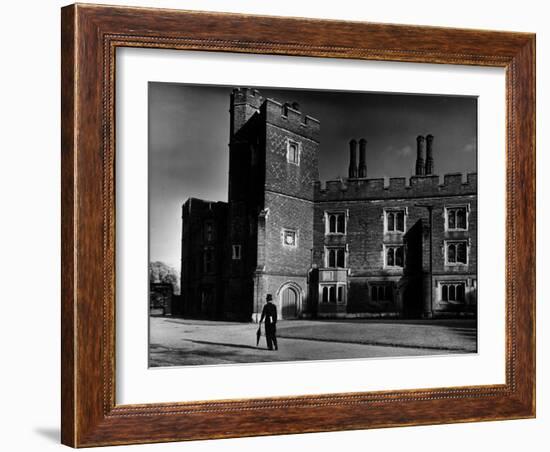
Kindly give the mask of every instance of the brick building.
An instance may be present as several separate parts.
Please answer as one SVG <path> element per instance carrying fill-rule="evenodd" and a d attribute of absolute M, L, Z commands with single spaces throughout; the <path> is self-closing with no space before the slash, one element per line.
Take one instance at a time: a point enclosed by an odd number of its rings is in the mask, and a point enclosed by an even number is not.
<path fill-rule="evenodd" d="M 227 203 L 190 199 L 183 204 L 181 310 L 184 315 L 241 320 L 255 319 L 263 306 L 266 293 L 272 293 L 282 318 L 313 317 L 410 317 L 475 316 L 477 303 L 477 174 L 450 174 L 440 177 L 434 174 L 434 138 L 430 135 L 417 137 L 416 174 L 409 178 L 371 179 L 367 177 L 367 141 L 352 139 L 349 144 L 350 161 L 348 179 L 320 183 L 318 173 L 320 121 L 301 112 L 298 104 L 283 104 L 264 97 L 255 89 L 239 88 L 232 91 L 230 103 L 229 194 Z"/>

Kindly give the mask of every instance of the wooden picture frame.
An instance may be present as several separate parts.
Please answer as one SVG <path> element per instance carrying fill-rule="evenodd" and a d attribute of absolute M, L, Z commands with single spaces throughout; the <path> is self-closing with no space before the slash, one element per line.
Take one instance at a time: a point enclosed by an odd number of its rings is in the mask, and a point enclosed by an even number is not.
<path fill-rule="evenodd" d="M 83 5 L 76 4 L 62 8 L 62 423 L 62 443 L 76 447 L 189 440 L 493 420 L 535 417 L 535 38 L 534 34 L 306 19 L 152 9 Z M 506 71 L 506 384 L 499 385 L 460 387 L 199 402 L 181 402 L 141 405 L 116 405 L 115 400 L 115 145 L 114 122 L 115 50 L 119 47 L 139 47 L 392 61 L 503 67 Z"/>

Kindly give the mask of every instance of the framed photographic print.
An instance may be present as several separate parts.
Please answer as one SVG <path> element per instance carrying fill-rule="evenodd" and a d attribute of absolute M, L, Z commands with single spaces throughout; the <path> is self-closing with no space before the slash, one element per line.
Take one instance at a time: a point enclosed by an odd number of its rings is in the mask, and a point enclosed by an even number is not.
<path fill-rule="evenodd" d="M 62 9 L 62 443 L 77 447 L 522 418 L 535 416 L 535 38 L 532 34 L 75 4 Z"/>

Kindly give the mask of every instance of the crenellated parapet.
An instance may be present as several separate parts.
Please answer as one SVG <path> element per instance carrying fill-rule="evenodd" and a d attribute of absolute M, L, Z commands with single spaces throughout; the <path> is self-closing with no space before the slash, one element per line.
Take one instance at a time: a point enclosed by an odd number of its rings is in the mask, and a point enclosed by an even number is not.
<path fill-rule="evenodd" d="M 324 187 L 319 180 L 314 185 L 314 201 L 372 200 L 378 199 L 435 197 L 440 196 L 472 195 L 477 193 L 477 173 L 468 173 L 464 181 L 462 173 L 445 174 L 441 182 L 438 175 L 404 177 L 390 178 L 387 184 L 385 178 L 357 179 L 345 179 L 325 181 Z"/>
<path fill-rule="evenodd" d="M 300 106 L 296 103 L 291 104 L 287 103 L 281 103 L 269 98 L 262 105 L 261 110 L 265 115 L 267 123 L 284 129 L 318 142 L 320 137 L 320 122 L 315 118 L 300 111 Z"/>
<path fill-rule="evenodd" d="M 255 108 L 259 108 L 264 101 L 264 97 L 261 95 L 260 91 L 254 88 L 241 87 L 239 88 L 233 88 L 231 95 L 231 102 L 236 105 L 243 104 L 248 104 L 255 107 Z"/>
<path fill-rule="evenodd" d="M 228 206 L 228 203 L 223 201 L 214 201 L 206 200 L 198 198 L 190 197 L 185 202 L 182 206 L 182 217 L 216 215 L 220 213 L 224 213 Z"/>
<path fill-rule="evenodd" d="M 261 95 L 257 89 L 244 87 L 242 88 L 234 88 L 232 91 L 230 101 L 230 140 L 233 140 L 239 133 L 239 132 L 247 123 L 259 110 L 265 99 Z"/>

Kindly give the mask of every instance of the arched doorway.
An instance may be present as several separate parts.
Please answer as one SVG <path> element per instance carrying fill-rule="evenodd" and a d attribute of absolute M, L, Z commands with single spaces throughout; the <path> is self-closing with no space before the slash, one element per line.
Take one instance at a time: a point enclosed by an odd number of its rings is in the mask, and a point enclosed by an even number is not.
<path fill-rule="evenodd" d="M 300 295 L 299 288 L 293 286 L 289 284 L 283 287 L 280 293 L 280 298 L 281 314 L 283 319 L 293 319 L 297 318 L 299 310 L 300 299 Z"/>

